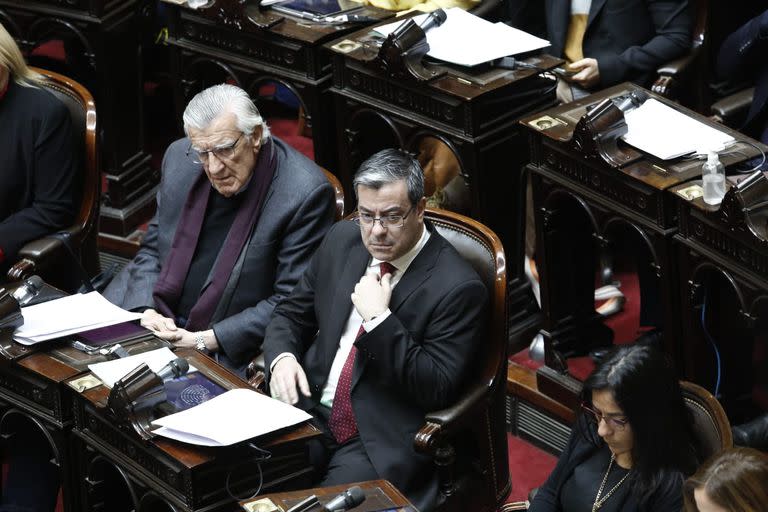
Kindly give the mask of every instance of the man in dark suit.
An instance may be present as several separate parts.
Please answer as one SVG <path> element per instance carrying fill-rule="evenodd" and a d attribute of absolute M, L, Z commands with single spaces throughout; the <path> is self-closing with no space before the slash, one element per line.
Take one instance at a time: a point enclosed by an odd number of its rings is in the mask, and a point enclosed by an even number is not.
<path fill-rule="evenodd" d="M 570 101 L 569 96 L 578 98 L 592 91 L 614 85 L 623 81 L 631 81 L 640 85 L 648 86 L 656 69 L 664 63 L 681 56 L 691 47 L 692 14 L 687 0 L 545 0 L 547 36 L 552 46 L 550 53 L 567 59 L 566 73 L 557 94 L 562 101 Z"/>
<path fill-rule="evenodd" d="M 324 434 L 323 440 L 309 450 L 321 484 L 332 485 L 382 477 L 393 482 L 421 511 L 433 510 L 437 493 L 436 475 L 431 461 L 413 450 L 414 435 L 424 422 L 425 413 L 452 404 L 469 367 L 486 313 L 487 292 L 479 277 L 446 240 L 424 219 L 425 203 L 422 171 L 417 161 L 399 150 L 389 149 L 377 153 L 363 163 L 352 183 L 358 199 L 359 222 L 338 222 L 327 235 L 293 293 L 277 307 L 263 343 L 271 396 L 310 411 Z"/>
<path fill-rule="evenodd" d="M 749 21 L 725 39 L 720 49 L 717 61 L 717 69 L 719 77 L 732 80 L 747 77 L 754 80 L 755 88 L 752 102 L 744 125 L 741 129 L 744 133 L 765 143 L 768 142 L 768 61 L 766 57 L 768 50 L 768 9 L 765 12 Z"/>
<path fill-rule="evenodd" d="M 289 294 L 306 267 L 311 256 L 335 218 L 333 190 L 318 166 L 270 134 L 268 128 L 245 90 L 224 83 L 204 90 L 191 100 L 184 113 L 184 126 L 188 137 L 174 142 L 164 156 L 162 179 L 157 196 L 158 208 L 135 259 L 116 277 L 104 293 L 109 300 L 127 309 L 144 310 L 142 324 L 178 346 L 194 347 L 216 353 L 222 363 L 240 370 L 257 354 L 275 304 Z"/>

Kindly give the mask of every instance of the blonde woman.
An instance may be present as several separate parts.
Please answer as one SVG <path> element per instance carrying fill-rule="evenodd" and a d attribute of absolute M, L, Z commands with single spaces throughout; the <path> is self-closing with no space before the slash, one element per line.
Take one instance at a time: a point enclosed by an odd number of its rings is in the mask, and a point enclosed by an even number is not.
<path fill-rule="evenodd" d="M 18 250 L 27 242 L 63 228 L 72 222 L 77 208 L 77 179 L 73 151 L 71 120 L 67 108 L 50 93 L 39 86 L 42 77 L 28 68 L 18 47 L 8 31 L 0 23 L 0 283 L 4 278 L 8 267 L 15 262 Z"/>

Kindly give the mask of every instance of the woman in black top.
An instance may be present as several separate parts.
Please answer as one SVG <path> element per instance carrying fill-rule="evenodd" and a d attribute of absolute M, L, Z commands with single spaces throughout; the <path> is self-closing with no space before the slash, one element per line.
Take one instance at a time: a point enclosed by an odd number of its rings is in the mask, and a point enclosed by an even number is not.
<path fill-rule="evenodd" d="M 40 86 L 41 76 L 28 68 L 16 43 L 0 23 L 0 283 L 8 267 L 15 262 L 19 249 L 27 242 L 54 232 L 68 225 L 73 221 L 78 205 L 76 166 L 74 164 L 71 119 L 65 105 Z"/>
<path fill-rule="evenodd" d="M 684 478 L 695 470 L 697 463 L 685 407 L 678 382 L 669 363 L 663 355 L 651 347 L 634 345 L 618 348 L 600 364 L 585 382 L 582 393 L 583 404 L 571 437 L 554 470 L 536 495 L 529 510 L 533 512 L 559 511 L 566 512 L 587 512 L 680 511 L 682 507 L 682 485 Z"/>

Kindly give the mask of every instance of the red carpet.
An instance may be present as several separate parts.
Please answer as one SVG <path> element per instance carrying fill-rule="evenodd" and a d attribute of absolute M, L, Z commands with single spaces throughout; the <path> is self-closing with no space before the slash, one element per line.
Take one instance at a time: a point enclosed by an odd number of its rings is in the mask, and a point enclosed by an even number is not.
<path fill-rule="evenodd" d="M 508 434 L 508 451 L 512 485 L 512 490 L 506 502 L 525 501 L 531 489 L 541 486 L 554 468 L 557 461 L 556 457 L 512 435 Z"/>

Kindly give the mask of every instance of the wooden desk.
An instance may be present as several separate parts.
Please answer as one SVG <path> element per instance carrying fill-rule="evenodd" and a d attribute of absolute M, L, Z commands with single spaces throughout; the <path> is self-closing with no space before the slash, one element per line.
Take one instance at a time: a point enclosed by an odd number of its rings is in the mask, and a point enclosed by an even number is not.
<path fill-rule="evenodd" d="M 706 205 L 701 198 L 690 199 L 690 191 L 701 185 L 699 179 L 671 189 L 680 204 L 680 228 L 675 237 L 679 245 L 678 255 L 680 272 L 678 283 L 681 293 L 681 321 L 685 335 L 682 340 L 685 352 L 684 371 L 687 378 L 713 391 L 717 386 L 717 370 L 714 350 L 702 327 L 702 314 L 704 307 L 707 330 L 719 348 L 722 366 L 719 398 L 733 423 L 738 424 L 768 410 L 768 401 L 764 391 L 768 388 L 764 366 L 767 362 L 756 358 L 758 353 L 766 353 L 768 340 L 765 336 L 768 317 L 768 239 L 764 225 L 748 225 L 745 214 L 737 204 L 726 199 L 720 206 Z M 753 391 L 762 386 L 763 396 Z M 761 214 L 759 205 L 752 214 Z M 764 149 L 768 149 L 757 141 L 752 141 Z M 760 193 L 759 201 L 767 197 Z"/>
<path fill-rule="evenodd" d="M 160 177 L 150 168 L 150 155 L 144 149 L 143 92 L 140 40 L 140 9 L 146 0 L 105 1 L 101 0 L 0 0 L 0 19 L 33 65 L 61 73 L 81 83 L 92 93 L 96 101 L 99 123 L 99 151 L 107 185 L 100 217 L 100 230 L 123 237 L 130 233 L 154 211 L 154 187 Z M 67 62 L 29 54 L 50 40 L 62 40 Z"/>
<path fill-rule="evenodd" d="M 520 120 L 531 135 L 531 163 L 529 167 L 533 183 L 537 238 L 537 261 L 540 274 L 542 308 L 545 316 L 544 333 L 547 350 L 547 364 L 554 365 L 553 350 L 588 349 L 589 342 L 610 343 L 612 334 L 594 308 L 595 275 L 598 259 L 602 259 L 604 280 L 611 282 L 613 275 L 613 256 L 622 251 L 635 259 L 639 273 L 648 276 L 649 288 L 658 290 L 641 298 L 661 305 L 664 347 L 673 357 L 680 369 L 684 367 L 684 347 L 680 340 L 683 333 L 677 245 L 679 198 L 668 191 L 700 176 L 702 161 L 680 159 L 661 161 L 647 155 L 639 160 L 617 169 L 581 150 L 572 139 L 574 128 L 588 106 L 606 98 L 622 95 L 636 87 L 630 84 L 621 84 L 575 102 L 544 111 Z M 556 372 L 538 371 L 538 390 L 556 397 L 562 403 L 575 403 L 571 384 L 551 385 L 552 378 L 557 379 Z M 755 149 L 745 146 L 738 152 L 731 152 L 722 159 L 727 167 L 758 154 Z M 712 123 L 691 111 L 655 96 L 661 101 L 705 123 Z M 717 126 L 741 141 L 745 137 L 725 127 Z"/>
<path fill-rule="evenodd" d="M 352 24 L 333 25 L 316 23 L 267 10 L 260 13 L 252 3 L 235 0 L 219 0 L 210 7 L 193 10 L 179 5 L 165 4 L 169 14 L 169 33 L 168 42 L 172 47 L 172 72 L 177 84 L 175 98 L 179 121 L 186 105 L 193 95 L 206 87 L 226 81 L 237 84 L 244 89 L 258 102 L 259 88 L 269 82 L 285 84 L 298 98 L 305 113 L 307 126 L 311 128 L 316 162 L 335 173 L 337 165 L 335 130 L 331 96 L 328 90 L 331 84 L 331 69 L 329 56 L 321 46 L 326 42 L 339 37 L 360 26 Z M 391 18 L 394 13 L 371 7 L 365 7 L 360 14 L 377 19 Z M 252 19 L 259 20 L 262 25 L 258 26 Z"/>
<path fill-rule="evenodd" d="M 354 485 L 359 485 L 362 489 L 366 496 L 366 500 L 359 506 L 350 510 L 350 512 L 373 512 L 383 510 L 402 512 L 417 512 L 417 510 L 391 483 L 385 480 L 376 480 L 353 484 L 311 489 L 266 495 L 256 500 L 248 500 L 240 502 L 241 507 L 247 512 L 260 512 L 260 502 L 265 499 L 271 500 L 274 504 L 282 508 L 283 512 L 314 493 L 321 503 L 325 503 Z"/>
<path fill-rule="evenodd" d="M 236 499 L 227 490 L 228 483 L 235 496 L 247 496 L 259 487 L 258 453 L 242 444 L 223 448 L 198 447 L 159 437 L 145 442 L 128 426 L 118 422 L 106 407 L 109 390 L 104 385 L 79 393 L 74 393 L 75 424 L 72 432 L 77 441 L 73 443 L 79 454 L 77 470 L 81 508 L 84 512 L 133 510 L 202 511 L 231 510 Z M 294 487 L 310 484 L 307 478 L 309 472 L 305 446 L 307 440 L 320 434 L 312 425 L 304 425 L 257 439 L 258 447 L 271 451 L 271 459 L 261 463 L 262 492 L 277 491 L 290 485 Z M 204 355 L 194 350 L 180 350 L 178 354 L 216 383 L 227 389 L 249 387 L 242 380 Z"/>

